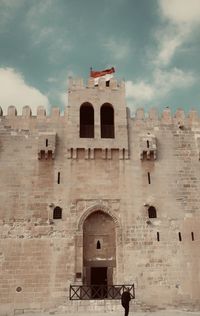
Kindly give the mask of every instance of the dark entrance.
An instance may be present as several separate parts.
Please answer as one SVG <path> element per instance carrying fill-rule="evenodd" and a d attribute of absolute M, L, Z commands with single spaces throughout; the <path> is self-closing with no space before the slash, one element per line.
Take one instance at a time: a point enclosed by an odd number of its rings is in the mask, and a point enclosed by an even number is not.
<path fill-rule="evenodd" d="M 108 297 L 107 296 L 107 267 L 91 267 L 91 278 L 92 294 L 92 298 L 100 299 Z"/>

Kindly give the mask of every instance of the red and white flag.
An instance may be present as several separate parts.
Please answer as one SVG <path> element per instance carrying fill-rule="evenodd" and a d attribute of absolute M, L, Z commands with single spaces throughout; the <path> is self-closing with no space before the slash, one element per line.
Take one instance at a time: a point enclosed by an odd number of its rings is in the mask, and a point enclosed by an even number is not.
<path fill-rule="evenodd" d="M 91 69 L 90 73 L 90 77 L 94 78 L 95 84 L 98 84 L 99 79 L 101 78 L 105 78 L 106 81 L 109 81 L 113 76 L 113 72 L 114 74 L 115 70 L 113 66 L 112 68 L 103 70 L 101 71 L 94 71 Z"/>

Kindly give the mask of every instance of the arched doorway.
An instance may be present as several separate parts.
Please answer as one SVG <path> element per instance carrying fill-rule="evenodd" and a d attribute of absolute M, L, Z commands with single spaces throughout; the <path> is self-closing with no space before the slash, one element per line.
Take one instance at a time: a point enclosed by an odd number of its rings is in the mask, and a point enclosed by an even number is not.
<path fill-rule="evenodd" d="M 89 285 L 113 285 L 113 268 L 116 267 L 116 236 L 115 223 L 112 217 L 108 214 L 100 210 L 97 210 L 90 214 L 85 220 L 83 226 L 83 280 L 84 284 Z"/>

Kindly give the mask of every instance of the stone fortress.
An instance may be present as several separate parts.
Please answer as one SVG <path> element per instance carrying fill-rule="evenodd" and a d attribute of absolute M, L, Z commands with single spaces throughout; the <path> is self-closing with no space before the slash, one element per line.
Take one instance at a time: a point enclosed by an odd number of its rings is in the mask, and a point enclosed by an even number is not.
<path fill-rule="evenodd" d="M 136 295 L 133 305 L 135 311 L 171 308 L 179 309 L 200 310 L 200 120 L 197 112 L 191 110 L 187 116 L 181 109 L 172 116 L 168 107 L 159 116 L 154 108 L 145 114 L 143 109 L 138 109 L 132 118 L 126 105 L 124 82 L 120 82 L 113 78 L 107 83 L 102 79 L 97 87 L 90 77 L 86 86 L 81 79 L 69 79 L 68 104 L 62 116 L 57 108 L 53 108 L 51 114 L 47 117 L 44 107 L 38 107 L 37 116 L 32 116 L 31 110 L 27 105 L 23 108 L 22 115 L 18 115 L 14 106 L 9 107 L 6 115 L 0 110 L 0 263 L 0 314 L 14 315 L 20 312 L 54 310 L 86 311 L 119 310 L 121 301 L 105 299 L 78 300 L 74 301 L 69 299 L 69 289 L 72 284 L 87 285 L 103 283 L 107 285 L 134 284 Z"/>

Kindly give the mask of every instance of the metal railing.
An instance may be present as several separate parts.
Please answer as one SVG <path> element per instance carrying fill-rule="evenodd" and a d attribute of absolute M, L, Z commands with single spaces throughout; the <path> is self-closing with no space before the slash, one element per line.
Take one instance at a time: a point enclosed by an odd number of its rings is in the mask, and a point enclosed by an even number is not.
<path fill-rule="evenodd" d="M 98 300 L 107 299 L 111 300 L 116 299 L 120 299 L 123 292 L 129 289 L 131 298 L 134 299 L 135 297 L 135 293 L 134 284 L 130 285 L 80 285 L 70 285 L 70 300 L 87 300 L 100 299 Z"/>

